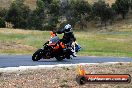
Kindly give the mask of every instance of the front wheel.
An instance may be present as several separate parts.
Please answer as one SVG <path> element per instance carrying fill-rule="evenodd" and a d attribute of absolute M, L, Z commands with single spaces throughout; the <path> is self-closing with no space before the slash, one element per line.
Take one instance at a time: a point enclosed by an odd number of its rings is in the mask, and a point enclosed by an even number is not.
<path fill-rule="evenodd" d="M 32 59 L 33 61 L 37 61 L 41 59 L 42 57 L 42 49 L 39 49 L 33 54 Z"/>

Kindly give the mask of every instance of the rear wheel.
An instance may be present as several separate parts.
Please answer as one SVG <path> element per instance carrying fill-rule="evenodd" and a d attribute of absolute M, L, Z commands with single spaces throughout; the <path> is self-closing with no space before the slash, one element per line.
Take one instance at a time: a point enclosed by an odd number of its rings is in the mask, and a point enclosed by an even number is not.
<path fill-rule="evenodd" d="M 58 56 L 54 58 L 58 59 L 56 60 L 58 61 L 62 61 L 64 58 L 64 56 Z"/>
<path fill-rule="evenodd" d="M 33 54 L 32 59 L 33 61 L 37 61 L 41 59 L 42 57 L 42 49 L 39 49 Z"/>

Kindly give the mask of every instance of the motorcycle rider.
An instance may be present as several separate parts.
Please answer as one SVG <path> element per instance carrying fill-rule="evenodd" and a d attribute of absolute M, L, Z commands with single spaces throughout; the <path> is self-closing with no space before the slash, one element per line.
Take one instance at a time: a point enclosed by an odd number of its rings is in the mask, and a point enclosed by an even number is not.
<path fill-rule="evenodd" d="M 71 51 L 74 53 L 72 54 L 74 58 L 75 57 L 77 56 L 75 50 L 75 43 L 76 39 L 72 31 L 72 26 L 69 24 L 65 25 L 65 26 L 62 30 L 58 30 L 57 33 L 57 34 L 61 34 L 64 33 L 63 37 L 60 41 L 64 43 L 64 44 L 68 44 L 70 48 L 71 46 L 72 48 L 71 47 Z"/>

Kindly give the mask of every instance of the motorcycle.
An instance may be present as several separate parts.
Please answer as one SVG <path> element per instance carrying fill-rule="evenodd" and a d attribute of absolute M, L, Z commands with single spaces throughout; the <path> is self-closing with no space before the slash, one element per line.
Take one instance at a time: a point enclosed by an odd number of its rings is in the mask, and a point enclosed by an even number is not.
<path fill-rule="evenodd" d="M 72 47 L 69 47 L 69 44 L 62 44 L 64 43 L 60 42 L 60 38 L 58 37 L 56 33 L 54 34 L 51 30 L 52 35 L 53 33 L 54 35 L 48 42 L 49 43 L 45 43 L 43 46 L 43 48 L 39 49 L 33 54 L 32 59 L 33 61 L 37 61 L 43 58 L 43 59 L 47 59 L 54 58 L 54 57 L 59 61 L 61 61 L 65 59 L 65 58 L 68 59 L 72 59 L 71 56 L 73 53 L 71 50 Z M 76 42 L 75 47 L 75 51 L 78 52 L 79 52 L 81 47 Z"/>

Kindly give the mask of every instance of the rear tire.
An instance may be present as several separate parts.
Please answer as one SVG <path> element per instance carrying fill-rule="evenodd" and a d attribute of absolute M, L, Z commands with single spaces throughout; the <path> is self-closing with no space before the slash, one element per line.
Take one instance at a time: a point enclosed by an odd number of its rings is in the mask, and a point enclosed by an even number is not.
<path fill-rule="evenodd" d="M 57 60 L 57 61 L 61 61 L 65 58 L 62 56 L 58 56 L 54 58 L 58 59 Z"/>
<path fill-rule="evenodd" d="M 33 61 L 37 61 L 41 59 L 42 57 L 42 49 L 39 49 L 33 54 L 32 59 Z"/>

